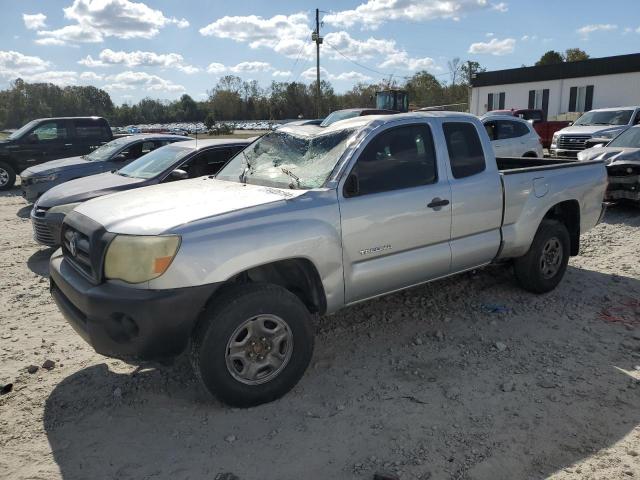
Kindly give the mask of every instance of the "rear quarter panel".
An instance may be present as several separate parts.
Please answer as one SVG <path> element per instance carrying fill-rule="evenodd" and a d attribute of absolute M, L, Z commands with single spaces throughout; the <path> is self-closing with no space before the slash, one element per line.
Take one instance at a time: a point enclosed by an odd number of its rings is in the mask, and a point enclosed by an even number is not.
<path fill-rule="evenodd" d="M 606 170 L 602 162 L 589 162 L 562 168 L 550 168 L 534 171 L 515 171 L 511 173 L 501 173 L 503 180 L 505 201 L 503 227 L 503 247 L 499 258 L 512 258 L 525 255 L 542 220 L 551 208 L 564 201 L 575 200 L 580 204 L 580 232 L 584 233 L 597 224 L 600 215 L 606 186 Z"/>

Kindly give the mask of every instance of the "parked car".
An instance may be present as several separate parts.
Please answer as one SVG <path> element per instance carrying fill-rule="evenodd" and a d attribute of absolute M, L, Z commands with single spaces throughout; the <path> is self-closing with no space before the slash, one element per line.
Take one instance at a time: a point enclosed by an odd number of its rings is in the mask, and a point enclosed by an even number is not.
<path fill-rule="evenodd" d="M 61 117 L 39 119 L 31 121 L 12 134 L 5 140 L 0 141 L 0 190 L 8 190 L 14 185 L 17 175 L 30 166 L 36 165 L 56 159 L 87 154 L 96 148 L 112 140 L 113 136 L 111 129 L 105 119 L 98 117 Z"/>
<path fill-rule="evenodd" d="M 350 109 L 344 109 L 335 111 L 329 114 L 320 124 L 321 127 L 326 127 L 338 121 L 361 116 L 374 115 L 382 115 L 395 114 L 399 112 L 391 110 L 368 108 L 352 108 Z"/>
<path fill-rule="evenodd" d="M 600 221 L 607 174 L 603 162 L 495 157 L 484 126 L 475 116 L 447 111 L 352 118 L 309 133 L 308 127 L 285 127 L 265 135 L 237 155 L 215 176 L 124 192 L 88 201 L 67 215 L 62 228 L 63 246 L 50 259 L 51 293 L 60 310 L 78 333 L 100 354 L 117 358 L 159 359 L 188 350 L 193 367 L 207 389 L 229 405 L 246 406 L 267 402 L 286 394 L 302 376 L 313 354 L 313 315 L 330 313 L 364 300 L 496 262 L 513 261 L 518 282 L 525 289 L 540 294 L 555 289 L 565 273 L 569 256 L 578 254 L 581 235 Z"/>
<path fill-rule="evenodd" d="M 540 109 L 512 109 L 510 110 L 494 110 L 489 112 L 484 116 L 493 115 L 505 115 L 514 116 L 530 122 L 532 123 L 535 130 L 541 139 L 544 148 L 549 148 L 551 144 L 553 136 L 556 132 L 572 124 L 568 121 L 548 121 L 545 112 Z"/>
<path fill-rule="evenodd" d="M 55 187 L 44 193 L 34 205 L 30 215 L 34 232 L 34 239 L 39 243 L 46 246 L 59 246 L 61 242 L 60 229 L 65 215 L 81 203 L 90 199 L 116 192 L 183 179 L 215 174 L 227 161 L 250 143 L 251 139 L 235 139 L 219 140 L 181 141 L 158 148 L 117 170 L 71 181 Z"/>
<path fill-rule="evenodd" d="M 640 107 L 632 106 L 592 110 L 583 114 L 572 125 L 561 130 L 554 134 L 549 154 L 553 157 L 577 157 L 578 152 L 585 149 L 589 140 L 598 139 L 605 142 L 609 141 L 630 127 L 640 123 Z"/>
<path fill-rule="evenodd" d="M 80 178 L 121 168 L 132 161 L 162 146 L 179 141 L 190 140 L 183 136 L 165 135 L 136 135 L 121 137 L 110 142 L 85 155 L 50 161 L 43 164 L 27 168 L 20 174 L 22 195 L 28 202 L 33 202 L 46 191 L 55 186 L 76 178 Z"/>
<path fill-rule="evenodd" d="M 640 124 L 626 130 L 607 144 L 587 149 L 578 153 L 578 161 L 603 160 L 608 173 L 608 186 L 604 199 L 613 201 L 624 200 L 630 200 L 640 207 Z"/>
<path fill-rule="evenodd" d="M 521 157 L 544 157 L 544 152 L 541 140 L 530 122 L 513 116 L 503 115 L 487 115 L 481 118 L 482 122 L 485 127 L 496 156 Z"/>

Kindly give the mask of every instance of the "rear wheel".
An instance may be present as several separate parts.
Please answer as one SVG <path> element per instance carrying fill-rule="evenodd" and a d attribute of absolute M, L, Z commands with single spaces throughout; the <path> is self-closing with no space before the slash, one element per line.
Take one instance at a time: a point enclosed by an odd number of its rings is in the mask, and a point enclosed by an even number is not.
<path fill-rule="evenodd" d="M 311 315 L 307 308 L 294 294 L 277 285 L 251 283 L 231 287 L 217 298 L 205 311 L 193 335 L 191 349 L 191 362 L 195 372 L 207 390 L 222 401 L 232 406 L 247 407 L 271 401 L 281 397 L 294 387 L 304 373 L 312 357 L 314 341 Z"/>
<path fill-rule="evenodd" d="M 516 277 L 521 287 L 535 293 L 545 293 L 554 289 L 562 279 L 566 270 L 570 253 L 570 237 L 566 226 L 558 221 L 550 220 L 543 220 L 526 255 L 515 260 L 514 264 Z"/>
<path fill-rule="evenodd" d="M 14 170 L 11 166 L 4 162 L 0 162 L 0 190 L 7 190 L 12 188 L 15 183 L 16 178 L 16 174 Z"/>

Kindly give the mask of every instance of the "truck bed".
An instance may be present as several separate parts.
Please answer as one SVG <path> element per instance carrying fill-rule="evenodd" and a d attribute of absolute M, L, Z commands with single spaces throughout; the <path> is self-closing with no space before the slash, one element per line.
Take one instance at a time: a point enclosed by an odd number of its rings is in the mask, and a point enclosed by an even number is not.
<path fill-rule="evenodd" d="M 566 202 L 579 209 L 578 216 L 580 220 L 578 227 L 581 231 L 586 231 L 596 224 L 602 212 L 602 202 L 606 185 L 606 170 L 601 160 L 583 162 L 572 159 L 517 158 L 501 157 L 496 159 L 502 182 L 503 196 L 502 247 L 499 258 L 515 258 L 525 254 L 544 215 L 554 206 Z"/>
<path fill-rule="evenodd" d="M 599 161 L 593 162 L 580 162 L 576 159 L 560 158 L 551 159 L 543 158 L 521 157 L 495 157 L 499 171 L 504 174 L 518 173 L 524 171 L 533 171 L 581 166 L 586 164 L 599 163 Z"/>

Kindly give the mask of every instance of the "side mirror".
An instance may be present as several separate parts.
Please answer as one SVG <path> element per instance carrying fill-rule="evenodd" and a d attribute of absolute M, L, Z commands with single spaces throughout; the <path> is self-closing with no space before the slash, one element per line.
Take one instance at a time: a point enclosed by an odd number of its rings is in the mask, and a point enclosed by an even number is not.
<path fill-rule="evenodd" d="M 345 197 L 350 197 L 357 196 L 359 192 L 359 183 L 358 179 L 357 174 L 352 172 L 348 177 L 345 182 L 343 191 Z"/>
<path fill-rule="evenodd" d="M 568 126 L 572 126 L 574 122 L 570 121 L 568 124 Z"/>
<path fill-rule="evenodd" d="M 169 176 L 170 180 L 180 180 L 187 179 L 188 177 L 188 173 L 184 170 L 180 169 L 176 169 L 171 172 Z"/>
<path fill-rule="evenodd" d="M 30 133 L 26 138 L 26 142 L 31 144 L 40 142 L 39 141 L 39 137 L 34 133 Z"/>

